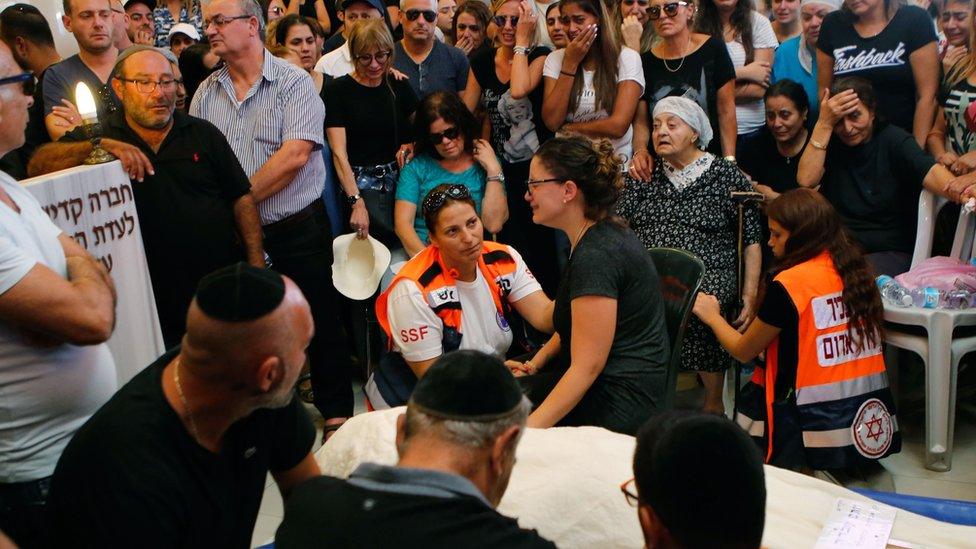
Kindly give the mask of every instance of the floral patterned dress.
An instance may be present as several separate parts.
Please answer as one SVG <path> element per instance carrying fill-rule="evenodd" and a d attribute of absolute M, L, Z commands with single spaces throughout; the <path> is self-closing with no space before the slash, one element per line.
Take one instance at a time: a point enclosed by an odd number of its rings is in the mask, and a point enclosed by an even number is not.
<path fill-rule="evenodd" d="M 752 191 L 751 186 L 735 165 L 705 152 L 702 157 L 679 171 L 661 158 L 656 162 L 651 183 L 626 178 L 623 192 L 617 206 L 617 214 L 625 218 L 646 248 L 667 247 L 686 250 L 700 257 L 706 268 L 701 290 L 718 298 L 724 315 L 731 314 L 738 300 L 736 294 L 738 210 L 730 195 L 731 191 Z M 681 361 L 682 369 L 720 373 L 730 366 L 732 359 L 721 347 L 711 330 L 692 315 L 685 333 Z M 761 241 L 760 215 L 756 208 L 749 207 L 745 216 L 744 233 L 744 247 Z"/>

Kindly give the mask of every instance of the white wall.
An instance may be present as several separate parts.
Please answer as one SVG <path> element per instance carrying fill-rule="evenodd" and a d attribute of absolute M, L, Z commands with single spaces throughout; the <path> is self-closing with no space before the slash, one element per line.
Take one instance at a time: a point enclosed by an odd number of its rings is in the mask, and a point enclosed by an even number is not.
<path fill-rule="evenodd" d="M 18 3 L 26 3 L 36 6 L 44 15 L 50 24 L 56 47 L 61 56 L 66 58 L 78 52 L 77 44 L 72 35 L 65 30 L 61 22 L 61 16 L 63 11 L 62 0 L 0 0 L 0 10 L 10 5 Z"/>

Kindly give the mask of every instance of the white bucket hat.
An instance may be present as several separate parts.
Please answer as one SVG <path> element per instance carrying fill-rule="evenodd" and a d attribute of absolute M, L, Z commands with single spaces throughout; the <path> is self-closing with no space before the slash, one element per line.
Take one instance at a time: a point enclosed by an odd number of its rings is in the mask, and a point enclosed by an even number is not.
<path fill-rule="evenodd" d="M 332 266 L 333 282 L 336 289 L 345 296 L 354 300 L 365 300 L 371 297 L 376 291 L 383 275 L 390 263 L 392 253 L 382 243 L 370 236 L 365 239 L 357 239 L 355 232 L 335 238 L 333 244 L 334 261 Z"/>

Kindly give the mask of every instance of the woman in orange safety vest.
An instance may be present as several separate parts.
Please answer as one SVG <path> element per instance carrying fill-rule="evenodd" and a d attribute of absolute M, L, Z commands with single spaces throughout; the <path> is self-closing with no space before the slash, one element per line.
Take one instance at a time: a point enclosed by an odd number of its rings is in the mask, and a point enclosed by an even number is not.
<path fill-rule="evenodd" d="M 726 323 L 713 296 L 700 293 L 693 308 L 696 315 L 714 331 L 722 346 L 743 363 L 766 351 L 765 368 L 757 368 L 749 384 L 742 391 L 736 422 L 750 433 L 765 452 L 767 463 L 797 470 L 835 470 L 859 466 L 899 451 L 901 443 L 882 353 L 882 303 L 867 263 L 831 205 L 818 193 L 807 188 L 787 192 L 768 204 L 767 212 L 770 234 L 769 244 L 777 261 L 764 287 L 762 304 L 757 318 L 743 334 Z"/>

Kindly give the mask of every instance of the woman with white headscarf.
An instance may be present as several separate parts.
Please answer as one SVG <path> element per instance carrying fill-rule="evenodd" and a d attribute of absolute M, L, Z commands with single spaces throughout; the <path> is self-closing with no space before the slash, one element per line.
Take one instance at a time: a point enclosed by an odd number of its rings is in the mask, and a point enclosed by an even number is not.
<path fill-rule="evenodd" d="M 733 324 L 743 331 L 755 316 L 755 303 L 761 259 L 760 244 L 761 234 L 759 213 L 754 209 L 747 210 L 743 235 L 745 270 L 741 296 L 736 295 L 738 213 L 730 192 L 752 190 L 749 182 L 733 163 L 704 151 L 713 136 L 708 117 L 696 102 L 682 97 L 667 97 L 656 103 L 653 112 L 652 143 L 657 156 L 650 183 L 627 178 L 617 209 L 618 215 L 625 217 L 646 248 L 663 247 L 684 249 L 698 256 L 706 266 L 702 291 L 717 296 L 724 315 L 729 315 L 741 301 L 742 309 Z M 682 369 L 697 371 L 706 389 L 703 410 L 722 413 L 722 385 L 725 371 L 733 360 L 721 347 L 709 329 L 693 317 L 689 322 L 682 349 Z"/>

